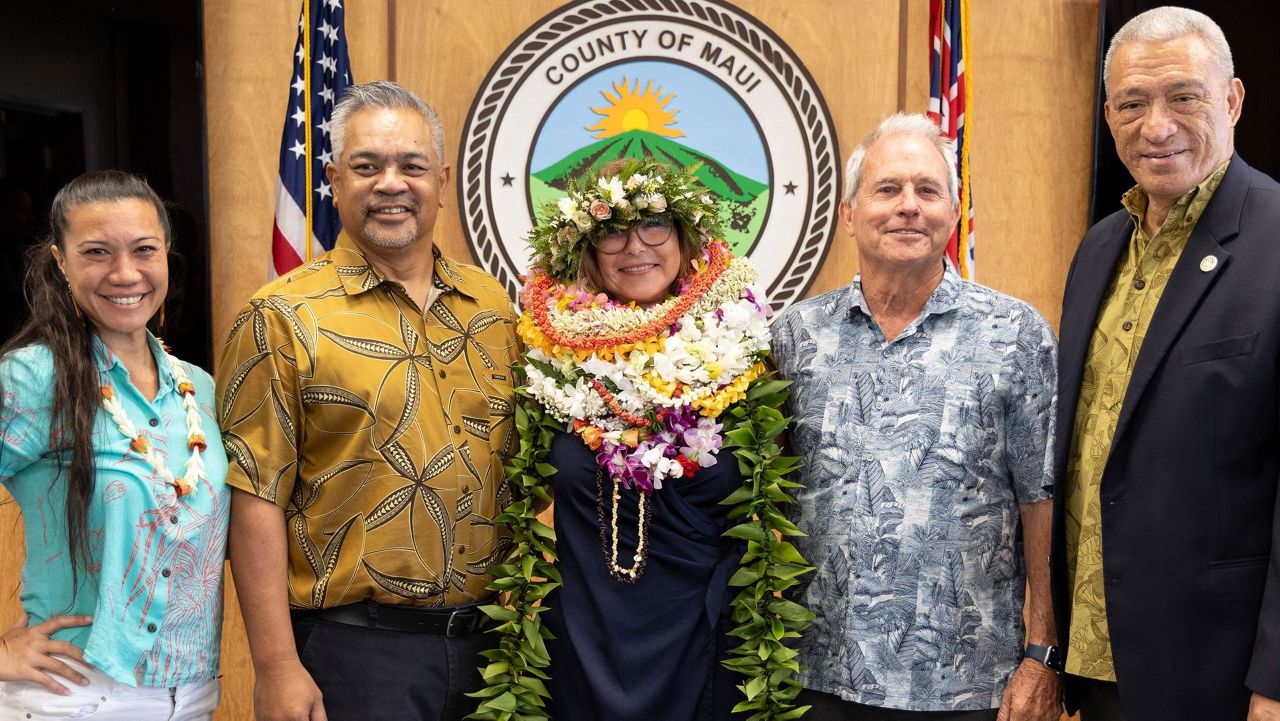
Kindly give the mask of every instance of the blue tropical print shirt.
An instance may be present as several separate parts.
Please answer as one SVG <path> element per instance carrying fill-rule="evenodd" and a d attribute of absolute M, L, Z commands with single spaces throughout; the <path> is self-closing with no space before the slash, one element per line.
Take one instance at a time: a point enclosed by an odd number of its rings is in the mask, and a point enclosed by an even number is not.
<path fill-rule="evenodd" d="M 773 357 L 783 377 L 794 382 L 787 412 L 794 418 L 790 442 L 804 463 L 794 519 L 807 536 L 795 543 L 817 570 L 798 591 L 799 599 L 817 615 L 800 646 L 804 686 L 866 705 L 916 711 L 959 711 L 995 708 L 1022 654 L 1025 568 L 1022 558 L 1019 506 L 1050 499 L 1056 395 L 1056 341 L 1045 319 L 1026 303 L 964 280 L 949 265 L 920 315 L 889 343 L 872 317 L 862 294 L 860 275 L 850 285 L 797 304 L 782 313 L 773 326 Z"/>
<path fill-rule="evenodd" d="M 202 454 L 207 477 L 192 494 L 179 498 L 144 458 L 130 449 L 130 441 L 100 405 L 94 422 L 93 447 L 96 477 L 86 519 L 89 559 L 72 580 L 64 507 L 67 487 L 50 440 L 59 430 L 51 424 L 53 357 L 47 346 L 35 345 L 16 350 L 0 361 L 0 381 L 4 395 L 0 423 L 0 480 L 22 509 L 26 545 L 21 600 L 33 626 L 61 613 L 93 615 L 92 626 L 63 629 L 53 636 L 83 648 L 88 661 L 118 682 L 130 686 L 169 687 L 215 679 L 219 666 L 224 564 L 230 493 L 225 484 L 227 460 L 216 421 L 212 378 L 198 367 L 182 364 L 194 387 L 207 448 Z M 175 477 L 182 477 L 188 457 L 186 415 L 176 381 L 157 339 L 147 336 L 159 371 L 159 392 L 151 401 L 132 385 L 125 366 L 95 338 L 95 351 L 103 385 L 111 384 L 133 426 L 147 436 Z"/>

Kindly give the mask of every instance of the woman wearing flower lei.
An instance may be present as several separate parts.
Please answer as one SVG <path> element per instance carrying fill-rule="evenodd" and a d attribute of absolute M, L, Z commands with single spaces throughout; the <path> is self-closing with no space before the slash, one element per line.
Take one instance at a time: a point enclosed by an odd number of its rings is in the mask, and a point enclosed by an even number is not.
<path fill-rule="evenodd" d="M 22 508 L 26 545 L 21 597 L 24 615 L 0 637 L 0 719 L 60 718 L 208 720 L 218 701 L 223 567 L 230 498 L 224 480 L 228 465 L 213 411 L 213 383 L 208 374 L 171 356 L 146 326 L 156 314 L 161 317 L 168 284 L 169 220 L 164 204 L 143 178 L 116 171 L 97 171 L 75 178 L 55 196 L 50 214 L 51 239 L 32 249 L 25 284 L 32 316 L 0 350 L 0 482 Z"/>
<path fill-rule="evenodd" d="M 768 305 L 753 284 L 758 275 L 748 259 L 735 257 L 718 235 L 717 205 L 696 183 L 692 169 L 678 171 L 650 160 L 620 160 L 589 174 L 559 202 L 549 206 L 530 240 L 536 260 L 520 297 L 524 311 L 517 328 L 528 349 L 517 422 L 522 445 L 507 474 L 525 497 L 497 520 L 513 526 L 517 548 L 510 559 L 496 567 L 494 588 L 509 593 L 506 607 L 489 607 L 505 637 L 483 672 L 488 684 L 474 719 L 551 718 L 573 721 L 609 721 L 797 718 L 794 652 L 785 646 L 811 618 L 806 610 L 777 596 L 809 568 L 781 534 L 798 534 L 774 504 L 790 501 L 785 473 L 793 467 L 774 441 L 786 423 L 776 409 L 785 395 L 784 384 L 765 380 L 769 342 Z M 554 534 L 535 518 L 538 508 L 554 498 Z"/>

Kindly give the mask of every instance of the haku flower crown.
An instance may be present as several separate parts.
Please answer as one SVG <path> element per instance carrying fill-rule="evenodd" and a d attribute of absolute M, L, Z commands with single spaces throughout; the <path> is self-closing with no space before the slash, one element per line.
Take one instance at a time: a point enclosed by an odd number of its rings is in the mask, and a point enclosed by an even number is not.
<path fill-rule="evenodd" d="M 582 188 L 571 180 L 565 197 L 544 206 L 540 214 L 542 221 L 530 233 L 529 242 L 534 254 L 534 267 L 562 283 L 572 283 L 578 279 L 579 258 L 585 243 L 597 241 L 607 233 L 627 230 L 630 225 L 646 217 L 669 214 L 697 255 L 703 250 L 708 238 L 719 238 L 719 211 L 714 196 L 698 186 L 695 174 L 700 162 L 681 172 L 647 157 L 629 160 L 619 175 L 588 174 L 587 178 L 595 178 L 595 183 Z"/>

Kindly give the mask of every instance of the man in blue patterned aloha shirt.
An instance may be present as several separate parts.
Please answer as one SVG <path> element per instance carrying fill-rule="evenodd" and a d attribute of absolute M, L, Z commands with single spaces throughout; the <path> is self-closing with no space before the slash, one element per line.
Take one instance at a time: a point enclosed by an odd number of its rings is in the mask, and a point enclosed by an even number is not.
<path fill-rule="evenodd" d="M 795 420 L 790 441 L 804 462 L 795 520 L 808 535 L 797 544 L 818 570 L 800 591 L 801 601 L 817 615 L 800 648 L 805 688 L 797 702 L 812 704 L 807 721 L 886 719 L 1057 721 L 1062 708 L 1046 567 L 1050 525 L 1051 445 L 1055 419 L 1056 345 L 1050 326 L 1031 305 L 962 279 L 943 259 L 948 238 L 959 217 L 954 147 L 925 116 L 898 114 L 886 120 L 850 156 L 839 216 L 858 247 L 861 272 L 850 285 L 794 305 L 774 324 L 773 356 L 783 377 L 794 382 L 788 410 Z M 1024 657 L 1023 603 L 1029 578 L 1030 598 Z"/>

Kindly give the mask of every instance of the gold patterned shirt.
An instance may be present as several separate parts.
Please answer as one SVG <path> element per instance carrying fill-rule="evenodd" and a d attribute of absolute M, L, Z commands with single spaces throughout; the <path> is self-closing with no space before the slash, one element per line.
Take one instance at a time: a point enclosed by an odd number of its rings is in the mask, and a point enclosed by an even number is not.
<path fill-rule="evenodd" d="M 501 468 L 514 443 L 512 365 L 520 357 L 514 306 L 498 282 L 478 268 L 451 262 L 435 252 L 432 300 L 425 315 L 398 284 L 382 276 L 345 233 L 331 252 L 260 289 L 235 320 L 218 369 L 219 412 L 230 462 L 228 484 L 282 506 L 287 524 L 289 601 L 293 608 L 321 608 L 366 600 L 398 605 L 452 606 L 490 597 L 486 568 L 510 546 L 510 540 L 492 521 L 510 499 Z"/>
<path fill-rule="evenodd" d="M 1180 254 L 1227 169 L 1226 162 L 1200 184 L 1179 199 L 1154 237 L 1149 237 L 1141 225 L 1149 197 L 1136 186 L 1121 199 L 1135 223 L 1125 257 L 1118 266 L 1101 306 L 1086 357 L 1068 460 L 1065 515 L 1068 575 L 1072 588 L 1072 606 L 1066 672 L 1109 682 L 1115 680 L 1104 594 L 1100 487 L 1102 476 L 1134 365 L 1154 313 Z"/>

